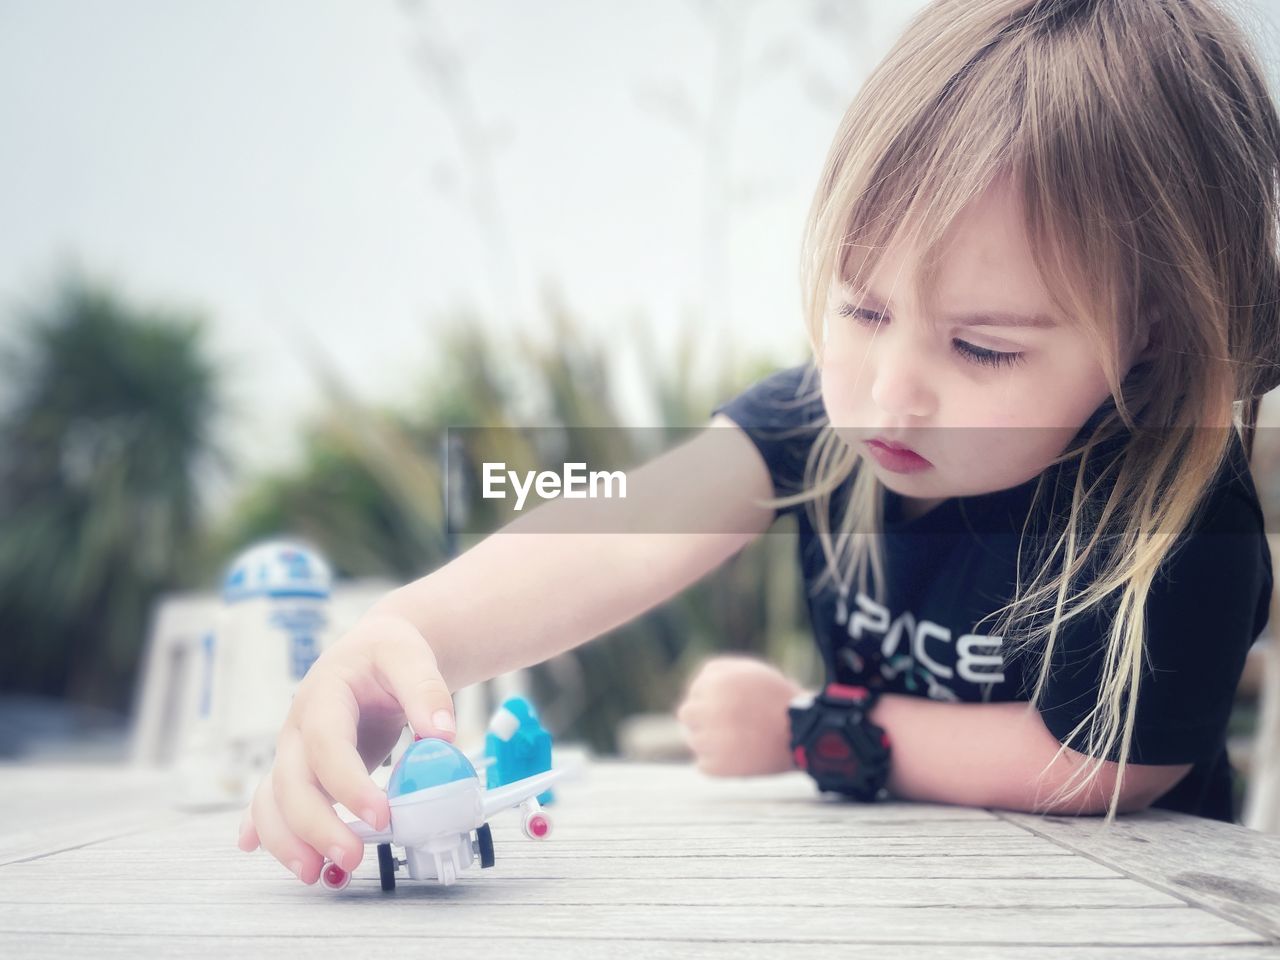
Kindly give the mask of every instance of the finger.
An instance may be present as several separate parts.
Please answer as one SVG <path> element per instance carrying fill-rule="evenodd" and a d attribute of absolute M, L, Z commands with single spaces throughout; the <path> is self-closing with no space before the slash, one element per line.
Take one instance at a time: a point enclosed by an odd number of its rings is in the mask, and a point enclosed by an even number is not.
<path fill-rule="evenodd" d="M 681 724 L 692 731 L 701 726 L 704 712 L 698 700 L 687 700 L 677 709 L 676 718 Z"/>
<path fill-rule="evenodd" d="M 687 699 L 700 687 L 707 671 L 706 664 L 702 664 L 704 665 L 695 673 L 687 679 L 684 690 L 684 696 Z"/>
<path fill-rule="evenodd" d="M 270 773 L 260 784 L 253 800 L 253 819 L 264 848 L 306 884 L 314 884 L 318 878 L 324 860 L 316 851 L 293 834 L 284 823 L 278 810 Z"/>
<path fill-rule="evenodd" d="M 721 657 L 713 657 L 703 662 L 700 668 L 689 681 L 686 691 L 686 698 L 700 695 L 703 691 L 713 688 L 718 685 L 726 671 L 726 665 Z"/>
<path fill-rule="evenodd" d="M 694 758 L 696 771 L 705 775 L 713 776 L 716 775 L 717 759 L 710 754 L 705 752 L 696 752 Z"/>
<path fill-rule="evenodd" d="M 261 843 L 252 821 L 251 807 L 246 809 L 241 819 L 238 834 L 238 847 L 245 852 L 253 852 Z"/>
<path fill-rule="evenodd" d="M 385 795 L 369 775 L 364 762 L 356 748 L 358 709 L 346 685 L 336 680 L 329 680 L 312 687 L 312 707 L 306 711 L 299 730 L 306 764 L 320 786 L 335 800 L 343 804 L 374 829 L 384 829 L 390 818 Z"/>
<path fill-rule="evenodd" d="M 412 729 L 419 736 L 431 736 L 452 741 L 457 730 L 453 702 L 447 685 L 439 671 L 435 655 L 420 634 L 406 624 L 400 630 L 390 624 L 374 648 L 373 661 L 384 683 L 401 706 Z"/>
<path fill-rule="evenodd" d="M 702 773 L 708 776 L 717 777 L 721 777 L 734 775 L 732 770 L 721 758 L 715 757 L 708 757 L 702 759 L 696 768 Z"/>
<path fill-rule="evenodd" d="M 699 745 L 700 741 L 698 733 L 687 726 L 681 726 L 680 731 L 682 741 L 696 759 L 700 754 Z"/>
<path fill-rule="evenodd" d="M 697 749 L 695 753 L 696 769 L 701 773 L 711 776 L 720 776 L 725 775 L 730 766 L 729 760 L 723 745 L 718 739 L 704 736 L 699 738 Z"/>
<path fill-rule="evenodd" d="M 326 795 L 322 792 L 314 775 L 307 765 L 300 733 L 289 727 L 282 735 L 276 754 L 274 783 L 277 802 L 282 818 L 296 836 L 348 872 L 354 869 L 363 858 L 364 844 L 340 818 Z"/>

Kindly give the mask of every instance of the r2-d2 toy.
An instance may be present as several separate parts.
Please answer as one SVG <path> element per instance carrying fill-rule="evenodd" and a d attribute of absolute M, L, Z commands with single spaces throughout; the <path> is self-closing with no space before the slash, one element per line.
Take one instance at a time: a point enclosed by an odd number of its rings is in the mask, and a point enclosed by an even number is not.
<path fill-rule="evenodd" d="M 193 807 L 245 803 L 273 760 L 275 738 L 287 714 L 296 686 L 317 658 L 332 633 L 329 606 L 332 583 L 330 567 L 317 550 L 300 541 L 280 540 L 258 543 L 241 554 L 230 565 L 222 583 L 222 605 L 213 630 L 205 636 L 199 650 L 197 713 L 189 743 L 180 762 L 184 803 Z"/>

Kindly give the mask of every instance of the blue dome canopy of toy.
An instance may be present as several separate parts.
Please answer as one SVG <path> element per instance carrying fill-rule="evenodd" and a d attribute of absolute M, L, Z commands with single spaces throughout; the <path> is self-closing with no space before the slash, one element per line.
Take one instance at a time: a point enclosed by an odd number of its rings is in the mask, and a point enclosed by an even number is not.
<path fill-rule="evenodd" d="M 261 597 L 274 598 L 329 598 L 332 586 L 332 572 L 321 552 L 302 541 L 284 540 L 267 540 L 255 544 L 241 553 L 232 561 L 223 579 L 222 594 L 225 602 L 232 603 Z"/>
<path fill-rule="evenodd" d="M 425 738 L 414 743 L 406 751 L 394 769 L 388 783 L 387 794 L 390 799 L 424 789 L 466 779 L 476 779 L 477 775 L 469 759 L 458 749 L 447 741 L 431 738 Z"/>

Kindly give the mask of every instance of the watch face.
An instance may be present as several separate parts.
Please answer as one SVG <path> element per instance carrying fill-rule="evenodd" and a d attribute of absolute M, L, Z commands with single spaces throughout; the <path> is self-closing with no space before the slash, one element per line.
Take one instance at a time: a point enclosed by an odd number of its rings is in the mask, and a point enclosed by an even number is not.
<path fill-rule="evenodd" d="M 820 735 L 814 743 L 809 754 L 808 764 L 810 772 L 816 777 L 830 777 L 841 780 L 851 780 L 857 773 L 859 762 L 845 737 L 839 731 L 827 730 Z"/>

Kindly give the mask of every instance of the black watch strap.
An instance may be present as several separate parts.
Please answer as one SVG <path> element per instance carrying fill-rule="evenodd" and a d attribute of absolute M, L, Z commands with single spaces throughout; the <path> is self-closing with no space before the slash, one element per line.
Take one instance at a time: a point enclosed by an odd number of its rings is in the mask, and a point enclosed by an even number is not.
<path fill-rule="evenodd" d="M 891 753 L 889 739 L 885 731 L 870 720 L 869 714 L 879 697 L 879 692 L 860 686 L 828 684 L 820 693 L 797 698 L 789 707 L 792 755 L 796 766 L 807 771 L 821 790 L 837 792 L 865 802 L 874 801 L 885 793 L 889 774 Z"/>

